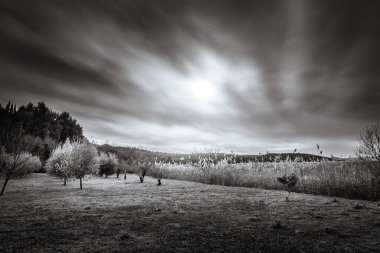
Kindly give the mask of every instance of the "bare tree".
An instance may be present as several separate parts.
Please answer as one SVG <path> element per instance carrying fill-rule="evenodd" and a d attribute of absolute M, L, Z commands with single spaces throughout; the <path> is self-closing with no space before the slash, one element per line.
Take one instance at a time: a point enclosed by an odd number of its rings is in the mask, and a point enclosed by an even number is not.
<path fill-rule="evenodd" d="M 380 190 L 380 129 L 378 124 L 373 124 L 371 125 L 367 125 L 360 133 L 360 143 L 359 147 L 354 151 L 359 158 L 359 159 L 365 162 L 366 167 L 372 175 L 372 183 Z"/>
<path fill-rule="evenodd" d="M 355 152 L 358 157 L 363 160 L 368 161 L 374 161 L 378 162 L 379 167 L 380 165 L 380 129 L 378 124 L 371 124 L 373 125 L 366 126 L 360 133 L 360 145 Z"/>

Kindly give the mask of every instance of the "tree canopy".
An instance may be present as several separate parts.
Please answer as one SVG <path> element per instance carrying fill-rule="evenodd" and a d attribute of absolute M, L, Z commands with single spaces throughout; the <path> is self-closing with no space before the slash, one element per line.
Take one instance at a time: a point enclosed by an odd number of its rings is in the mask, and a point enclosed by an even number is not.
<path fill-rule="evenodd" d="M 37 105 L 30 103 L 23 105 L 18 108 L 15 104 L 9 102 L 3 107 L 0 103 L 0 146 L 7 150 L 7 145 L 9 145 L 9 138 L 16 129 L 21 131 L 23 136 L 28 139 L 29 144 L 29 148 L 28 152 L 38 156 L 42 161 L 46 161 L 49 157 L 51 152 L 58 143 L 64 143 L 68 139 L 72 140 L 77 139 L 83 139 L 83 131 L 81 126 L 71 116 L 68 112 L 57 113 L 53 111 L 43 102 L 38 102 Z"/>

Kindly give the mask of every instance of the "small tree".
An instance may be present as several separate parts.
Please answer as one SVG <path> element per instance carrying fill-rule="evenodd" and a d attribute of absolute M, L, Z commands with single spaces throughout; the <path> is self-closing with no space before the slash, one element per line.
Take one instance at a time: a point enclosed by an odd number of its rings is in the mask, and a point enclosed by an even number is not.
<path fill-rule="evenodd" d="M 148 172 L 149 172 L 153 165 L 153 162 L 152 162 L 148 160 L 142 160 L 138 161 L 138 175 L 140 179 L 140 183 L 142 183 L 144 182 L 144 178 Z"/>
<path fill-rule="evenodd" d="M 163 178 L 164 170 L 164 163 L 162 161 L 158 161 L 156 160 L 151 167 L 151 169 L 150 173 L 153 177 L 157 179 L 158 181 L 157 185 L 159 186 L 162 185 L 161 180 Z"/>
<path fill-rule="evenodd" d="M 359 158 L 359 159 L 365 162 L 369 171 L 373 175 L 372 182 L 379 190 L 380 186 L 380 129 L 378 124 L 373 124 L 365 127 L 360 133 L 360 146 L 354 151 Z"/>
<path fill-rule="evenodd" d="M 64 186 L 66 186 L 66 182 L 71 176 L 70 166 L 72 150 L 73 147 L 69 141 L 67 141 L 62 145 L 58 146 L 52 153 L 51 156 L 46 163 L 47 172 L 50 174 L 57 176 L 62 179 L 63 179 Z"/>
<path fill-rule="evenodd" d="M 99 175 L 101 176 L 105 175 L 106 177 L 106 178 L 110 175 L 114 173 L 118 165 L 118 160 L 116 155 L 112 153 L 107 153 L 101 152 L 99 156 Z"/>
<path fill-rule="evenodd" d="M 82 180 L 86 174 L 96 174 L 98 171 L 99 165 L 98 161 L 98 157 L 96 147 L 87 141 L 76 141 L 72 143 L 73 147 L 71 157 L 72 160 L 70 166 L 70 174 L 74 177 L 80 180 L 80 189 L 82 189 Z"/>
<path fill-rule="evenodd" d="M 287 202 L 290 195 L 292 189 L 293 190 L 296 185 L 298 181 L 298 177 L 294 174 L 290 174 L 289 176 L 284 175 L 284 176 L 276 178 L 278 179 L 276 180 L 285 186 L 287 191 L 288 191 L 288 197 L 287 195 L 286 200 Z"/>

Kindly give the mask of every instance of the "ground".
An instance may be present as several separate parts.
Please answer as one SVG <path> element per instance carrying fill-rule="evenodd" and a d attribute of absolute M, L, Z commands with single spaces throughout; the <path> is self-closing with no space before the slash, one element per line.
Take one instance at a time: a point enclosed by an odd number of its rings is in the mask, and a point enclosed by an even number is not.
<path fill-rule="evenodd" d="M 362 201 L 292 193 L 288 202 L 284 201 L 288 192 L 246 188 L 216 186 L 183 181 L 163 180 L 163 186 L 157 186 L 156 180 L 148 177 L 142 185 L 136 175 L 127 175 L 127 180 L 117 179 L 113 176 L 106 178 L 91 177 L 83 181 L 84 190 L 79 190 L 79 181 L 70 181 L 65 187 L 59 179 L 43 174 L 33 174 L 26 178 L 10 181 L 4 195 L 0 197 L 0 252 L 26 251 L 51 252 L 62 251 L 79 252 L 90 251 L 107 252 L 111 251 L 146 252 L 327 252 L 380 252 L 380 207 L 377 202 Z"/>

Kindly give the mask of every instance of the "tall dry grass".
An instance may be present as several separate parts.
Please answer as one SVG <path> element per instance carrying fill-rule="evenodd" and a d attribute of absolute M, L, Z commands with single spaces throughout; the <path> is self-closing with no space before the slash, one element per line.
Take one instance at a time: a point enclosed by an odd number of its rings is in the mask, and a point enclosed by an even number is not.
<path fill-rule="evenodd" d="M 231 164 L 225 161 L 221 161 L 216 164 L 210 163 L 206 167 L 195 164 L 166 164 L 161 168 L 164 172 L 165 178 L 172 179 L 193 181 L 210 184 L 230 186 L 249 187 L 278 190 L 283 189 L 283 186 L 277 182 L 276 178 L 293 173 L 300 179 L 293 191 L 299 192 L 356 199 L 372 200 L 376 200 L 380 199 L 380 180 L 378 164 L 355 161 L 333 161 L 311 162 L 288 162 L 284 161 L 276 162 L 254 162 Z"/>

